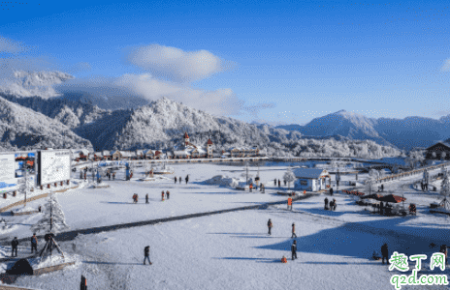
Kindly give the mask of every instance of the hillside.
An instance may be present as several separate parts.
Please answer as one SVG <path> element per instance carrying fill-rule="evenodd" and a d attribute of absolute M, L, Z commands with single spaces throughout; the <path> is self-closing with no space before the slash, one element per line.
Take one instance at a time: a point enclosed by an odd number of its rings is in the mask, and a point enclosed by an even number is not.
<path fill-rule="evenodd" d="M 63 148 L 64 140 L 66 148 L 92 148 L 91 142 L 79 136 L 70 130 L 71 129 L 58 121 L 50 118 L 42 114 L 6 100 L 0 97 L 0 150 L 22 149 L 31 148 L 43 148 L 47 147 L 54 148 Z"/>

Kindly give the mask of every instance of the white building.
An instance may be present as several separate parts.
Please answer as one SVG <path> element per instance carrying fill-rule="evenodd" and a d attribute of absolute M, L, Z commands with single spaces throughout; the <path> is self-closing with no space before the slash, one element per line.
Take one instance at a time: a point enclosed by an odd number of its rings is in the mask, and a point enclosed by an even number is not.
<path fill-rule="evenodd" d="M 326 170 L 318 168 L 298 168 L 293 170 L 293 172 L 297 179 L 294 183 L 294 188 L 298 190 L 305 190 L 314 192 L 326 189 L 326 185 L 325 178 L 331 178 L 329 174 Z"/>

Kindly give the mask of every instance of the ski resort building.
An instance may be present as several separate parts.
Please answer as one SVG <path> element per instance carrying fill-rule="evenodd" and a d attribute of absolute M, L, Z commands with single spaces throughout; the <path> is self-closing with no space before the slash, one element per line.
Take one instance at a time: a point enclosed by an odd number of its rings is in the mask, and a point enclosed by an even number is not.
<path fill-rule="evenodd" d="M 427 159 L 439 159 L 437 160 L 444 159 L 450 159 L 450 143 L 446 142 L 439 142 L 425 149 Z"/>
<path fill-rule="evenodd" d="M 111 160 L 111 152 L 109 151 L 102 151 L 102 156 L 103 160 Z"/>
<path fill-rule="evenodd" d="M 293 170 L 294 175 L 298 179 L 294 183 L 294 188 L 300 190 L 305 190 L 314 192 L 323 190 L 327 189 L 326 178 L 332 179 L 327 171 L 323 169 L 313 168 L 298 168 Z"/>

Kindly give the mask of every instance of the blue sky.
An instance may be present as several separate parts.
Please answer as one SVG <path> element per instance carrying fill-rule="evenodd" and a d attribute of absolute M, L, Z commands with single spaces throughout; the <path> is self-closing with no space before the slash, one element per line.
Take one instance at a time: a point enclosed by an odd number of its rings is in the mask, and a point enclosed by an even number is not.
<path fill-rule="evenodd" d="M 251 1 L 158 1 L 145 2 L 95 1 L 31 1 L 0 3 L 0 36 L 25 49 L 18 53 L 0 53 L 3 58 L 40 61 L 39 69 L 66 72 L 76 77 L 78 87 L 88 83 L 92 88 L 92 79 L 102 79 L 103 83 L 123 84 L 123 75 L 132 76 L 133 81 L 126 82 L 140 87 L 137 94 L 163 85 L 168 87 L 162 92 L 186 90 L 177 100 L 207 110 L 214 108 L 214 102 L 202 102 L 202 98 L 216 98 L 217 90 L 227 89 L 226 93 L 217 99 L 234 98 L 227 106 L 238 106 L 245 109 L 230 109 L 229 113 L 234 117 L 247 121 L 257 120 L 266 122 L 305 123 L 313 118 L 343 109 L 360 113 L 372 117 L 391 117 L 400 118 L 415 115 L 437 118 L 450 112 L 449 98 L 450 70 L 450 22 L 448 1 Z M 141 65 L 140 60 L 130 61 L 130 54 L 144 47 L 143 53 L 153 53 L 160 50 L 146 49 L 152 45 L 165 48 L 174 48 L 186 53 L 204 50 L 228 64 L 226 68 L 213 69 L 189 80 L 180 79 L 178 70 L 185 64 L 162 68 L 155 64 L 148 66 Z M 197 101 L 190 100 L 189 92 L 198 91 Z M 154 81 L 154 86 L 148 87 L 142 83 Z M 147 98 L 156 99 L 160 94 L 150 94 Z"/>

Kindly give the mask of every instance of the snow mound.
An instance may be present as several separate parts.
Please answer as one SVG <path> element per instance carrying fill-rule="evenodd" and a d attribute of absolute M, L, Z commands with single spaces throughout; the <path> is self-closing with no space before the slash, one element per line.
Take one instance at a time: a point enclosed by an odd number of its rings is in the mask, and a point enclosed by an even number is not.
<path fill-rule="evenodd" d="M 22 207 L 14 209 L 13 212 L 16 213 L 32 212 L 36 210 L 36 209 L 33 208 L 29 206 L 25 206 L 27 207 Z"/>
<path fill-rule="evenodd" d="M 216 185 L 233 188 L 235 189 L 238 188 L 245 188 L 245 187 L 247 183 L 243 180 L 221 175 L 217 175 L 212 178 L 205 181 L 204 183 L 209 184 Z"/>

